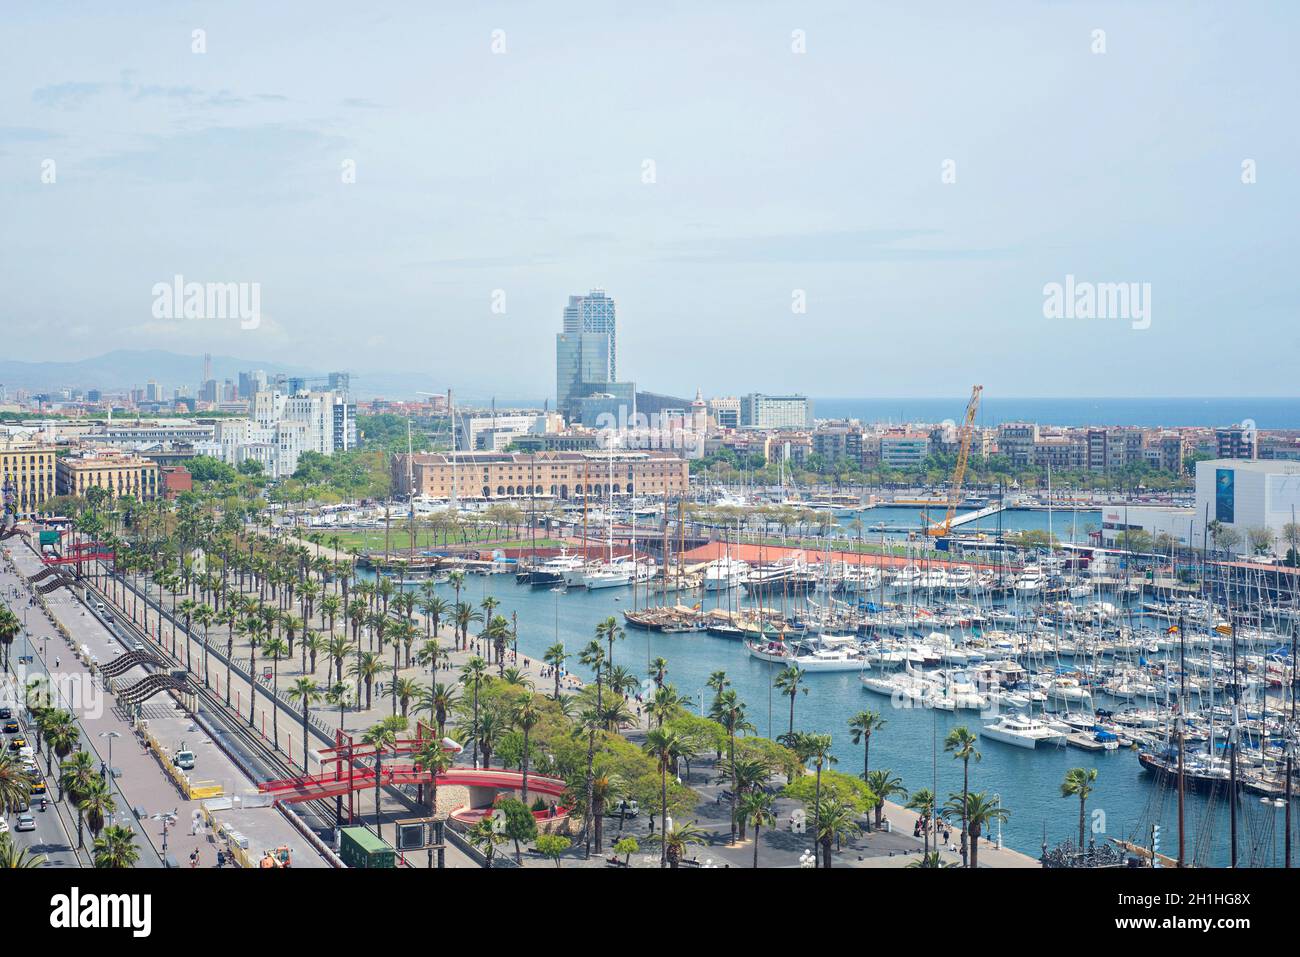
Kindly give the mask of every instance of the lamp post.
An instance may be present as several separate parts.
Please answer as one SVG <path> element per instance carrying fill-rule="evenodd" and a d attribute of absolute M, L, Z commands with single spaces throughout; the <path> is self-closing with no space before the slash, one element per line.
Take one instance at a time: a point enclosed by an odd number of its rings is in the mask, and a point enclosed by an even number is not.
<path fill-rule="evenodd" d="M 162 861 L 164 868 L 168 867 L 167 853 L 168 845 L 168 829 L 170 825 L 175 823 L 177 814 L 176 809 L 171 812 L 162 812 L 149 816 L 153 820 L 161 820 L 163 825 L 161 851 Z"/>
<path fill-rule="evenodd" d="M 107 768 L 101 760 L 101 774 L 107 778 L 111 778 L 114 782 L 117 776 L 112 761 L 112 748 L 114 739 L 121 737 L 121 733 L 114 730 L 104 732 L 99 732 L 98 737 L 108 739 L 108 757 Z"/>

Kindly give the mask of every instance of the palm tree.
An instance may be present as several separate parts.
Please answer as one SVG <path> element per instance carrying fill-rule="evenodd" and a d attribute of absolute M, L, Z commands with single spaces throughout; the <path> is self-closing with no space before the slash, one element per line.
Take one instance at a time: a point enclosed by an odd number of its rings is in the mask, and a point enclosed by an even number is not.
<path fill-rule="evenodd" d="M 16 812 L 18 808 L 29 802 L 31 779 L 21 765 L 6 751 L 0 753 L 0 815 L 6 815 Z"/>
<path fill-rule="evenodd" d="M 968 825 L 964 816 L 969 790 L 969 764 L 972 757 L 977 762 L 982 759 L 982 754 L 976 747 L 978 739 L 965 725 L 953 727 L 947 734 L 944 744 L 944 750 L 953 753 L 954 758 L 963 761 L 963 782 L 961 807 L 962 811 L 961 846 L 961 854 L 963 866 L 968 865 Z"/>
<path fill-rule="evenodd" d="M 623 638 L 625 634 L 624 629 L 620 626 L 616 617 L 610 616 L 597 624 L 595 631 L 598 640 L 603 638 L 608 644 L 608 650 L 607 659 L 609 664 L 613 665 L 613 647 L 615 641 Z"/>
<path fill-rule="evenodd" d="M 0 869 L 32 869 L 44 866 L 46 859 L 43 855 L 28 856 L 26 850 L 14 844 L 9 834 L 0 834 Z"/>
<path fill-rule="evenodd" d="M 711 717 L 722 725 L 728 736 L 728 763 L 734 771 L 735 761 L 735 738 L 738 733 L 745 730 L 753 730 L 753 726 L 747 719 L 745 713 L 745 705 L 740 701 L 736 692 L 731 689 L 721 693 L 716 700 Z M 737 786 L 733 777 L 730 800 L 731 808 L 731 843 L 735 843 L 737 839 L 736 805 L 737 799 Z"/>
<path fill-rule="evenodd" d="M 472 845 L 484 854 L 487 868 L 492 868 L 496 848 L 508 840 L 506 835 L 497 831 L 490 817 L 483 817 L 467 831 L 468 838 Z"/>
<path fill-rule="evenodd" d="M 430 815 L 437 817 L 437 777 L 451 768 L 454 762 L 454 756 L 445 750 L 440 739 L 427 738 L 423 740 L 414 757 L 414 763 L 422 770 L 430 773 Z"/>
<path fill-rule="evenodd" d="M 124 825 L 109 825 L 103 829 L 102 833 L 93 843 L 93 858 L 95 867 L 103 869 L 126 869 L 134 867 L 138 862 L 140 853 L 135 844 L 135 836 L 132 828 Z"/>
<path fill-rule="evenodd" d="M 936 804 L 936 799 L 933 790 L 923 788 L 912 793 L 905 806 L 910 809 L 916 810 L 922 818 L 925 854 L 929 852 L 930 844 L 929 840 Z"/>
<path fill-rule="evenodd" d="M 798 752 L 814 761 L 816 776 L 814 810 L 814 825 L 815 833 L 820 833 L 822 804 L 821 795 L 822 769 L 826 762 L 835 763 L 837 759 L 829 753 L 832 745 L 832 735 L 805 733 L 798 736 Z M 830 866 L 828 856 L 826 866 Z"/>
<path fill-rule="evenodd" d="M 1062 798 L 1075 796 L 1079 798 L 1079 819 L 1078 846 L 1080 855 L 1085 852 L 1086 812 L 1086 803 L 1094 788 L 1098 775 L 1097 768 L 1086 769 L 1079 766 L 1068 770 L 1061 785 L 1061 794 Z"/>
<path fill-rule="evenodd" d="M 98 777 L 93 756 L 88 752 L 79 750 L 71 754 L 68 759 L 60 764 L 59 786 L 61 793 L 66 794 L 74 805 L 78 805 L 80 800 L 91 788 L 93 783 Z M 84 822 L 83 812 L 78 807 L 78 847 L 83 846 L 82 826 Z"/>
<path fill-rule="evenodd" d="M 649 675 L 653 678 L 657 688 L 663 687 L 669 665 L 667 660 L 662 657 L 656 657 L 648 666 Z"/>
<path fill-rule="evenodd" d="M 411 701 L 420 697 L 422 689 L 417 680 L 410 677 L 399 677 L 394 680 L 394 695 L 399 703 L 400 713 L 403 717 L 407 717 Z"/>
<path fill-rule="evenodd" d="M 193 620 L 200 625 L 202 629 L 203 654 L 202 661 L 203 680 L 205 688 L 209 687 L 208 664 L 209 636 L 209 628 L 217 619 L 216 614 L 212 608 L 206 604 L 201 604 L 194 610 Z"/>
<path fill-rule="evenodd" d="M 870 776 L 869 757 L 870 740 L 873 733 L 882 729 L 888 723 L 879 713 L 873 710 L 867 709 L 856 713 L 849 721 L 852 743 L 856 745 L 861 744 L 864 749 L 864 768 L 862 776 L 864 781 L 869 781 Z"/>
<path fill-rule="evenodd" d="M 843 838 L 857 831 L 859 827 L 856 821 L 856 813 L 851 806 L 843 802 L 838 797 L 830 796 L 816 808 L 817 814 L 816 835 L 822 849 L 822 867 L 829 869 L 832 865 L 832 850 L 838 847 Z"/>
<path fill-rule="evenodd" d="M 407 720 L 401 717 L 391 716 L 385 718 L 365 732 L 362 738 L 363 743 L 376 749 L 374 755 L 376 826 L 376 833 L 382 840 L 381 795 L 382 763 L 383 753 L 394 747 L 398 732 L 406 730 Z"/>
<path fill-rule="evenodd" d="M 666 863 L 671 869 L 677 869 L 688 846 L 703 844 L 706 839 L 704 833 L 692 822 L 674 822 L 672 827 L 651 836 L 648 840 L 658 842 L 662 847 L 661 864 Z"/>
<path fill-rule="evenodd" d="M 985 792 L 971 792 L 967 797 L 964 812 L 970 831 L 970 868 L 977 868 L 979 840 L 985 825 L 1000 821 L 1005 822 L 1010 813 L 1008 809 L 1002 807 L 999 799 L 990 799 Z"/>
<path fill-rule="evenodd" d="M 332 706 L 337 706 L 339 710 L 339 728 L 343 728 L 345 708 L 349 705 L 352 690 L 350 685 L 340 681 L 330 686 L 325 693 L 325 701 Z"/>
<path fill-rule="evenodd" d="M 738 812 L 742 822 L 747 822 L 753 824 L 753 867 L 758 868 L 760 836 L 761 826 L 774 826 L 776 822 L 775 811 L 775 797 L 768 791 L 761 789 L 754 789 L 747 792 L 739 803 Z"/>
<path fill-rule="evenodd" d="M 78 795 L 75 801 L 79 814 L 92 834 L 92 838 L 97 838 L 104 827 L 107 818 L 116 809 L 116 803 L 105 780 L 96 773 L 91 779 L 86 789 Z M 79 832 L 79 846 L 83 843 Z"/>
<path fill-rule="evenodd" d="M 444 736 L 447 717 L 457 699 L 456 687 L 440 683 L 435 683 L 422 694 L 420 704 L 416 710 L 430 714 L 433 719 L 438 731 L 439 738 Z"/>
<path fill-rule="evenodd" d="M 302 709 L 303 743 L 303 767 L 304 775 L 308 770 L 308 733 L 309 710 L 311 705 L 321 700 L 322 694 L 315 680 L 306 676 L 298 678 L 288 692 L 290 700 L 300 703 Z"/>
<path fill-rule="evenodd" d="M 657 760 L 661 780 L 661 825 L 660 834 L 664 835 L 667 829 L 667 775 L 669 770 L 675 766 L 677 759 L 685 754 L 688 749 L 685 741 L 675 730 L 658 728 L 648 732 L 641 750 Z M 667 843 L 662 841 L 661 860 L 661 868 L 667 863 Z"/>
<path fill-rule="evenodd" d="M 809 689 L 802 683 L 806 673 L 794 665 L 789 665 L 776 675 L 774 685 L 779 693 L 790 698 L 789 724 L 788 733 L 793 736 L 794 730 L 795 704 L 796 697 L 801 690 L 806 695 Z"/>
<path fill-rule="evenodd" d="M 942 856 L 939 852 L 931 852 L 924 855 L 920 858 L 906 865 L 907 868 L 937 869 L 946 868 L 955 868 L 961 866 L 956 863 L 945 863 Z"/>
<path fill-rule="evenodd" d="M 882 818 L 885 802 L 895 796 L 907 799 L 908 791 L 904 786 L 901 778 L 894 775 L 890 769 L 880 769 L 869 773 L 868 785 L 876 799 L 874 810 L 875 821 L 874 825 L 878 830 L 882 825 Z"/>
<path fill-rule="evenodd" d="M 553 669 L 554 685 L 554 698 L 558 701 L 560 697 L 560 686 L 561 672 L 565 663 L 570 656 L 565 651 L 563 642 L 557 642 L 546 649 L 542 660 Z"/>
<path fill-rule="evenodd" d="M 22 631 L 22 621 L 7 607 L 0 607 L 0 646 L 3 650 L 4 669 L 7 674 L 9 669 L 11 644 Z"/>
<path fill-rule="evenodd" d="M 521 787 L 521 800 L 526 806 L 528 803 L 528 776 L 530 753 L 530 733 L 542 721 L 542 712 L 534 692 L 530 690 L 523 693 L 515 704 L 510 717 L 511 725 L 523 735 L 521 763 L 522 778 Z"/>
<path fill-rule="evenodd" d="M 620 775 L 602 769 L 594 774 L 592 784 L 592 805 L 591 812 L 594 822 L 595 852 L 601 854 L 603 845 L 603 821 L 605 808 L 611 798 L 625 789 L 626 785 Z"/>
<path fill-rule="evenodd" d="M 278 637 L 272 637 L 265 641 L 262 646 L 263 657 L 271 659 L 273 667 L 271 700 L 273 705 L 273 747 L 278 751 L 278 661 L 290 655 L 289 647 L 284 640 Z"/>
<path fill-rule="evenodd" d="M 367 651 L 359 654 L 358 661 L 349 666 L 349 673 L 357 678 L 357 693 L 359 698 L 363 681 L 365 692 L 366 710 L 371 709 L 373 681 L 389 668 L 383 660 L 380 654 L 372 651 Z"/>
<path fill-rule="evenodd" d="M 479 711 L 479 693 L 481 685 L 487 674 L 487 664 L 480 656 L 472 656 L 462 668 L 459 680 L 463 686 L 472 686 L 473 692 L 473 725 L 471 729 L 472 745 L 472 765 L 477 768 L 477 730 Z"/>

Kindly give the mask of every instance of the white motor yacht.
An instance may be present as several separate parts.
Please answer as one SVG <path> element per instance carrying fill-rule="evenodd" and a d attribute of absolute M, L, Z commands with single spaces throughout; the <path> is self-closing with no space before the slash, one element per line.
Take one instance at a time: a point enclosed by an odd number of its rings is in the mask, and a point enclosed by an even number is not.
<path fill-rule="evenodd" d="M 1068 739 L 1066 733 L 1052 727 L 1040 720 L 1017 714 L 1005 714 L 981 728 L 980 736 L 1022 748 L 1035 749 L 1039 744 L 1064 745 Z"/>

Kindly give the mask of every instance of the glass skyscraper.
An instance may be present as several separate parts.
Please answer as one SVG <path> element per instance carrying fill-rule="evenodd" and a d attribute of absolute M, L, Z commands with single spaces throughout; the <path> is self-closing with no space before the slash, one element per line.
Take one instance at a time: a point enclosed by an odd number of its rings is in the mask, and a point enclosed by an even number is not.
<path fill-rule="evenodd" d="M 556 392 L 557 410 L 572 422 L 578 417 L 578 401 L 585 396 L 608 391 L 608 387 L 616 380 L 616 303 L 600 289 L 594 289 L 584 296 L 570 296 L 563 314 L 563 330 L 556 338 Z"/>

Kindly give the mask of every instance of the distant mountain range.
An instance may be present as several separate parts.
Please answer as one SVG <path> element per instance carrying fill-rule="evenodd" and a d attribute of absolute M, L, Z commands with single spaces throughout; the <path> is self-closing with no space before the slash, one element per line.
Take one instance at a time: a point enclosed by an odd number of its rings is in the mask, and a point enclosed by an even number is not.
<path fill-rule="evenodd" d="M 66 388 L 95 389 L 115 391 L 142 386 L 151 379 L 167 390 L 186 385 L 195 394 L 203 376 L 203 357 L 160 350 L 121 349 L 83 360 L 31 362 L 0 358 L 0 384 L 9 390 L 51 391 Z M 377 373 L 352 372 L 352 391 L 357 398 L 418 399 L 420 392 L 442 391 L 447 387 L 429 375 L 388 371 Z M 257 369 L 309 378 L 323 378 L 329 371 L 271 361 L 212 355 L 212 377 L 238 381 L 238 373 Z M 498 406 L 542 406 L 542 399 L 498 397 Z M 491 397 L 484 395 L 463 395 L 457 401 L 480 403 L 489 401 Z"/>

